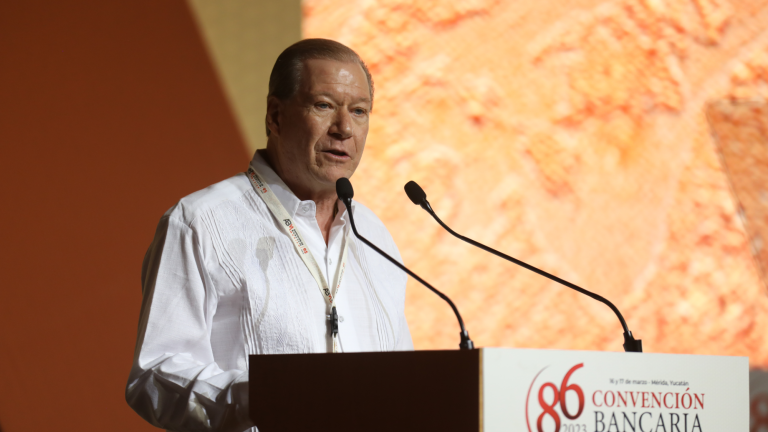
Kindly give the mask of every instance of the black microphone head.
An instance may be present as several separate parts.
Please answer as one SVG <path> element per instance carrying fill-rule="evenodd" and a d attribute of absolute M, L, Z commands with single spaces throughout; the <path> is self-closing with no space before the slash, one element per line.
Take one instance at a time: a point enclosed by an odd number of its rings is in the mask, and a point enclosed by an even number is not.
<path fill-rule="evenodd" d="M 423 201 L 426 200 L 426 194 L 422 188 L 414 181 L 409 181 L 404 187 L 406 193 L 409 198 L 414 204 L 418 205 L 422 205 Z"/>
<path fill-rule="evenodd" d="M 336 185 L 336 190 L 338 198 L 344 201 L 352 199 L 354 195 L 354 191 L 350 181 L 346 178 L 342 177 L 337 180 Z"/>

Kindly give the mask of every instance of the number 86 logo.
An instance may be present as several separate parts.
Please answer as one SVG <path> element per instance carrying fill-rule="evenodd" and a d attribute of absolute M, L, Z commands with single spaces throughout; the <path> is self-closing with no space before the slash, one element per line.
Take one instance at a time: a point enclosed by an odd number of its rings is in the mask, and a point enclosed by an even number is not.
<path fill-rule="evenodd" d="M 536 424 L 538 432 L 544 432 L 542 422 L 546 416 L 551 416 L 555 423 L 555 431 L 560 431 L 561 420 L 559 415 L 555 408 L 559 403 L 563 415 L 570 420 L 575 420 L 582 414 L 585 403 L 584 393 L 579 385 L 568 383 L 571 376 L 575 371 L 583 367 L 583 362 L 571 368 L 564 377 L 559 388 L 554 384 L 550 382 L 544 383 L 540 388 L 538 394 L 538 401 L 543 411 L 538 417 Z M 578 406 L 575 414 L 571 414 L 566 403 L 566 394 L 570 391 L 574 391 L 578 399 Z M 551 388 L 553 395 L 553 399 L 550 404 L 545 400 L 544 393 L 547 388 Z"/>

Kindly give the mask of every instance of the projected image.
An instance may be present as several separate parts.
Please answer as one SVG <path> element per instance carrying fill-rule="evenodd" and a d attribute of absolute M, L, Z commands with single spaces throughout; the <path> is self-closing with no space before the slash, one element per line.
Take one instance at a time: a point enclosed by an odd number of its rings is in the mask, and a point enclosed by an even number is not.
<path fill-rule="evenodd" d="M 376 84 L 374 109 L 365 158 L 353 180 L 357 199 L 372 208 L 388 226 L 409 266 L 455 300 L 477 346 L 621 350 L 622 330 L 614 314 L 606 306 L 463 243 L 449 235 L 401 192 L 408 179 L 420 183 L 437 215 L 457 231 L 611 299 L 623 313 L 631 329 L 649 352 L 748 355 L 753 366 L 768 366 L 768 298 L 763 278 L 768 267 L 768 178 L 768 5 L 759 1 L 692 0 L 544 1 L 481 0 L 449 2 L 433 0 L 358 2 L 354 8 L 339 0 L 304 0 L 303 36 L 333 38 L 357 50 L 370 67 Z M 448 306 L 411 280 L 406 309 L 416 349 L 456 348 L 459 330 Z"/>

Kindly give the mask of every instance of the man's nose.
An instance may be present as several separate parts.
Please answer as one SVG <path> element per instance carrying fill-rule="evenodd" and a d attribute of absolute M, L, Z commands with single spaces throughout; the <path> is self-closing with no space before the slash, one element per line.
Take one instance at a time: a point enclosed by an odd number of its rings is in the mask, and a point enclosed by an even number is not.
<path fill-rule="evenodd" d="M 329 131 L 331 135 L 340 140 L 343 140 L 351 137 L 353 133 L 353 122 L 350 113 L 345 109 L 341 109 L 336 112 L 334 120 Z"/>

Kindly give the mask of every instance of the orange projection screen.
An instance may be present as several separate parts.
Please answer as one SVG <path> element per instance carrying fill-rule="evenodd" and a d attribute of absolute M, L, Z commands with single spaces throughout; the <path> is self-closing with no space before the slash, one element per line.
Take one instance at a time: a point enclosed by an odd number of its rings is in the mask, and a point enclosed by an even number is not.
<path fill-rule="evenodd" d="M 768 262 L 762 239 L 768 239 L 766 171 L 768 167 L 768 5 L 764 1 L 692 0 L 465 1 L 401 0 L 362 2 L 353 7 L 340 0 L 304 0 L 303 36 L 337 39 L 358 51 L 370 67 L 376 84 L 375 103 L 365 158 L 353 180 L 359 199 L 374 210 L 390 228 L 408 265 L 456 300 L 475 342 L 481 346 L 621 350 L 622 332 L 618 320 L 606 306 L 457 241 L 400 192 L 406 181 L 414 179 L 424 187 L 435 211 L 456 230 L 614 300 L 647 351 L 750 356 L 752 366 L 768 366 L 768 300 L 763 279 Z M 458 328 L 448 306 L 411 280 L 406 307 L 416 349 L 456 348 Z"/>

